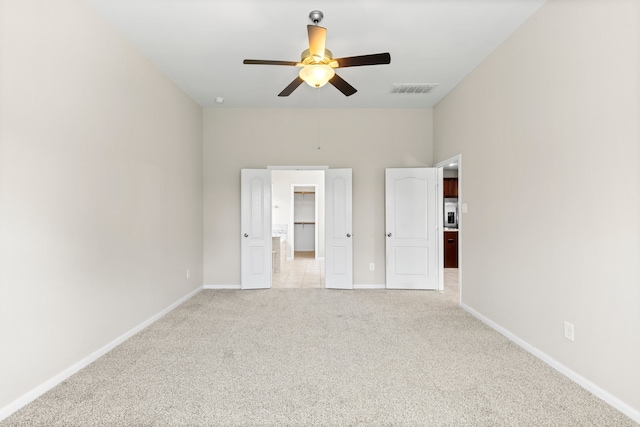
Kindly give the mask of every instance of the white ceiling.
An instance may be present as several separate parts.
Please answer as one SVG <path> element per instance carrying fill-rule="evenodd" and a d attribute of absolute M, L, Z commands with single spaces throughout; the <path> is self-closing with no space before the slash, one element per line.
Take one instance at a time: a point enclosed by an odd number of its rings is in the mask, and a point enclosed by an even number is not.
<path fill-rule="evenodd" d="M 281 108 L 429 108 L 434 106 L 541 6 L 546 0 L 148 0 L 87 0 L 91 5 L 110 22 L 134 45 L 197 102 L 204 107 Z M 308 48 L 307 29 L 309 12 L 318 9 L 325 14 L 320 25 L 327 28 L 327 46 L 336 58 L 386 52 L 391 53 L 391 64 L 338 69 L 337 73 L 359 91 L 347 98 L 331 85 L 316 89 L 303 84 L 287 98 L 276 96 L 297 76 L 298 68 L 282 66 L 244 65 L 242 59 L 264 59 L 298 61 L 302 51 Z M 390 94 L 391 85 L 396 83 L 438 83 L 438 87 L 429 94 Z M 216 96 L 224 98 L 224 104 L 215 103 Z"/>

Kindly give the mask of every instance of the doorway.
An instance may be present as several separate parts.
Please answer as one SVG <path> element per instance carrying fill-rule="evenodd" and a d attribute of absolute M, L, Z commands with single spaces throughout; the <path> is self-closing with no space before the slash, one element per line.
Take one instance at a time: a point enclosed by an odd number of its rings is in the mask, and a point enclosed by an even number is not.
<path fill-rule="evenodd" d="M 458 303 L 462 303 L 462 255 L 461 250 L 463 213 L 467 212 L 467 207 L 462 198 L 462 155 L 457 155 L 435 165 L 438 171 L 439 189 L 438 193 L 439 231 L 439 276 L 440 280 L 439 287 L 440 291 L 451 294 L 457 294 Z"/>
<path fill-rule="evenodd" d="M 272 271 L 272 288 L 321 288 L 325 287 L 324 236 L 324 189 L 325 171 L 320 170 L 279 169 L 271 171 L 272 199 L 272 227 L 274 259 Z"/>
<path fill-rule="evenodd" d="M 318 190 L 318 184 L 308 185 L 297 185 L 292 185 L 293 201 L 292 205 L 293 209 L 293 258 L 304 258 L 306 259 L 318 257 L 318 231 L 319 227 L 318 220 L 317 202 Z M 321 171 L 322 175 L 321 179 L 324 180 L 324 175 Z"/>
<path fill-rule="evenodd" d="M 320 237 L 319 254 L 324 253 L 325 265 L 325 288 L 336 289 L 353 289 L 353 245 L 351 237 L 353 232 L 352 169 L 348 168 L 329 169 L 328 167 L 275 167 L 271 166 L 266 169 L 241 169 L 241 238 L 241 289 L 266 289 L 272 287 L 272 278 L 273 262 L 279 260 L 273 249 L 272 212 L 277 204 L 272 203 L 273 186 L 271 172 L 275 170 L 324 170 L 324 182 L 325 198 L 320 200 L 326 202 L 326 206 L 317 210 L 324 216 L 324 223 L 320 222 L 326 230 L 318 232 L 320 236 L 324 236 L 324 243 Z M 288 235 L 293 227 L 287 227 Z"/>

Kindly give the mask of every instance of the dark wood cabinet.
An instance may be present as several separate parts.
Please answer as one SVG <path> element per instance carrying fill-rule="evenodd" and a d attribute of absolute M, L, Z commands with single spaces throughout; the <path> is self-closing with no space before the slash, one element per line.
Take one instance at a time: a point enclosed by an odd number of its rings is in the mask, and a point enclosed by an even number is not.
<path fill-rule="evenodd" d="M 458 178 L 443 178 L 443 198 L 458 198 Z"/>
<path fill-rule="evenodd" d="M 458 268 L 458 231 L 444 231 L 444 268 Z"/>

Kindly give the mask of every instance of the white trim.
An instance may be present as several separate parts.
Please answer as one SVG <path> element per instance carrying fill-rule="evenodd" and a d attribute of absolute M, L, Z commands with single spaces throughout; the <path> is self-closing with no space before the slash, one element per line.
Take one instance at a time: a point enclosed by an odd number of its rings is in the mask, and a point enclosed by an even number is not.
<path fill-rule="evenodd" d="M 638 423 L 640 423 L 640 412 L 587 379 L 520 338 L 514 334 L 483 315 L 466 305 L 461 303 L 460 306 L 466 311 L 507 338 L 544 362 L 579 385 Z"/>
<path fill-rule="evenodd" d="M 242 285 L 238 284 L 233 284 L 235 285 L 227 284 L 205 284 L 203 288 L 206 290 L 240 290 Z"/>
<path fill-rule="evenodd" d="M 0 410 L 0 422 L 56 386 L 113 349 L 171 311 L 178 306 L 202 291 L 203 287 L 200 286 L 166 308 L 133 328 L 74 364 L 2 408 Z"/>
<path fill-rule="evenodd" d="M 353 284 L 353 288 L 354 290 L 359 289 L 386 289 L 386 288 L 385 284 Z"/>
<path fill-rule="evenodd" d="M 320 166 L 267 166 L 267 170 L 294 170 L 292 171 L 299 170 L 326 170 L 330 168 L 328 166 L 324 166 L 318 165 Z"/>

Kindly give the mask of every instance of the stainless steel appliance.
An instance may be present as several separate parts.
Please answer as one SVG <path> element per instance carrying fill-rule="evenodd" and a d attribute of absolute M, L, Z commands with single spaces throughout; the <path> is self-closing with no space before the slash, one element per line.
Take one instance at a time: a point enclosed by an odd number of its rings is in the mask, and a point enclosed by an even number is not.
<path fill-rule="evenodd" d="M 444 228 L 458 228 L 458 198 L 444 198 Z"/>

